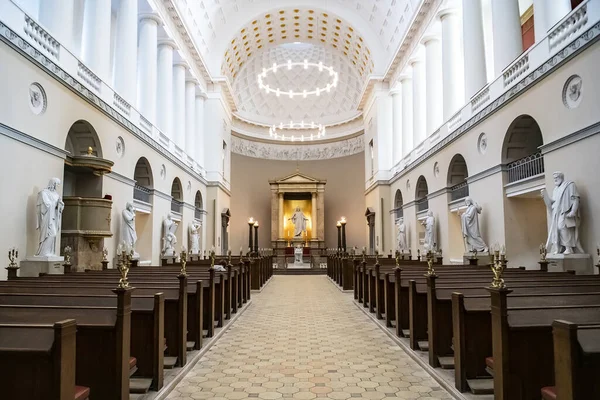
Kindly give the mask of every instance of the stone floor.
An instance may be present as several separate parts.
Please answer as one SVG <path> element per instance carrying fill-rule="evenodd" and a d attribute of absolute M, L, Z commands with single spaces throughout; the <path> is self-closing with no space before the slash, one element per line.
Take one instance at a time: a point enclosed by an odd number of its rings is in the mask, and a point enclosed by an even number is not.
<path fill-rule="evenodd" d="M 352 296 L 342 293 L 323 276 L 275 276 L 261 294 L 253 294 L 253 304 L 195 366 L 166 399 L 187 399 L 240 400 L 250 398 L 273 400 L 284 398 L 307 400 L 318 398 L 341 400 L 356 398 L 379 400 L 386 398 L 417 399 L 448 399 L 453 398 L 358 308 L 353 303 Z"/>

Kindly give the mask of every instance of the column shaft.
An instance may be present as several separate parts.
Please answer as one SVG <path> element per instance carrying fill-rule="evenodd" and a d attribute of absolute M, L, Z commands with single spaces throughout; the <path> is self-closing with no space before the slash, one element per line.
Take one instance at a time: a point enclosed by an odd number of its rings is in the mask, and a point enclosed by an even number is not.
<path fill-rule="evenodd" d="M 195 123 L 196 123 L 195 115 L 196 97 L 196 84 L 195 80 L 186 80 L 185 85 L 185 151 L 192 159 L 196 160 L 196 134 L 197 136 Z"/>
<path fill-rule="evenodd" d="M 279 238 L 282 239 L 286 238 L 285 225 L 283 207 L 283 193 L 279 193 L 278 196 L 278 202 L 279 224 Z"/>
<path fill-rule="evenodd" d="M 311 239 L 318 239 L 317 230 L 317 193 L 313 192 L 311 198 L 312 203 L 311 206 Z"/>
<path fill-rule="evenodd" d="M 413 147 L 417 146 L 426 138 L 426 120 L 427 116 L 426 103 L 426 88 L 425 73 L 423 63 L 421 60 L 414 60 L 411 64 L 413 71 L 412 85 L 413 107 Z"/>
<path fill-rule="evenodd" d="M 463 54 L 460 21 L 456 11 L 449 10 L 440 16 L 442 27 L 442 57 L 443 109 L 443 121 L 446 121 L 454 115 L 465 102 L 464 95 L 464 75 Z"/>
<path fill-rule="evenodd" d="M 518 0 L 504 0 L 500 1 L 492 1 L 492 20 L 494 64 L 494 76 L 500 75 L 504 69 L 522 53 L 522 36 Z"/>
<path fill-rule="evenodd" d="M 414 147 L 413 140 L 413 112 L 412 79 L 409 77 L 405 77 L 401 79 L 402 91 L 402 144 L 403 156 L 409 153 Z"/>
<path fill-rule="evenodd" d="M 570 0 L 545 0 L 545 10 L 544 14 L 546 18 L 546 27 L 545 25 L 546 32 L 549 30 L 563 18 L 572 10 Z M 534 11 L 535 14 L 535 8 Z"/>
<path fill-rule="evenodd" d="M 440 127 L 443 121 L 443 87 L 442 78 L 442 53 L 440 41 L 436 38 L 431 38 L 425 42 L 426 60 L 426 81 L 425 85 L 426 89 L 426 114 L 427 118 L 425 135 L 427 136 L 431 134 Z"/>
<path fill-rule="evenodd" d="M 73 50 L 72 47 L 74 12 L 74 0 L 50 1 L 40 0 L 39 11 L 40 21 L 53 37 L 69 50 Z"/>
<path fill-rule="evenodd" d="M 136 88 L 137 50 L 138 19 L 137 10 L 137 0 L 121 0 L 117 14 L 116 39 L 115 53 L 113 67 L 114 85 L 117 92 L 127 101 L 131 103 L 136 99 Z"/>
<path fill-rule="evenodd" d="M 110 77 L 110 43 L 111 21 L 111 2 L 104 0 L 85 0 L 83 20 L 82 45 L 82 58 L 86 65 L 105 82 L 111 82 Z"/>
<path fill-rule="evenodd" d="M 160 20 L 157 14 L 145 14 L 140 16 L 139 31 L 139 38 L 137 72 L 137 104 L 142 115 L 152 123 L 156 123 L 157 89 L 157 35 L 158 25 Z"/>
<path fill-rule="evenodd" d="M 172 137 L 177 145 L 182 149 L 185 149 L 186 145 L 186 109 L 185 105 L 186 93 L 185 82 L 186 76 L 187 64 L 182 62 L 178 62 L 173 67 L 173 135 Z"/>
<path fill-rule="evenodd" d="M 201 95 L 197 95 L 195 98 L 195 144 L 196 148 L 195 153 L 196 160 L 200 166 L 205 167 L 204 158 L 205 145 L 204 136 L 204 97 Z"/>
<path fill-rule="evenodd" d="M 176 44 L 170 40 L 159 41 L 158 49 L 157 90 L 157 116 L 157 124 L 164 134 L 173 139 L 173 52 Z"/>
<path fill-rule="evenodd" d="M 393 143 L 393 165 L 396 165 L 401 159 L 403 154 L 402 151 L 403 148 L 402 143 L 403 139 L 402 134 L 402 94 L 400 90 L 398 90 L 392 93 L 392 99 Z"/>
<path fill-rule="evenodd" d="M 465 95 L 468 100 L 487 83 L 485 57 L 482 14 L 481 7 L 481 0 L 463 0 L 463 38 L 464 42 L 463 47 L 464 53 Z"/>

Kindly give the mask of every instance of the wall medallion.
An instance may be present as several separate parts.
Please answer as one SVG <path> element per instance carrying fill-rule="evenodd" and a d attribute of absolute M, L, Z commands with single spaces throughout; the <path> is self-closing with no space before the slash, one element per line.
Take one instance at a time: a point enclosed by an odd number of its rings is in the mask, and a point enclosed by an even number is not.
<path fill-rule="evenodd" d="M 410 180 L 408 179 L 406 183 L 406 186 L 407 190 L 410 190 L 411 185 L 410 184 Z"/>
<path fill-rule="evenodd" d="M 189 194 L 191 191 L 191 186 L 192 188 L 191 181 L 188 181 L 187 186 L 187 190 Z"/>
<path fill-rule="evenodd" d="M 125 152 L 125 148 L 124 139 L 120 136 L 119 136 L 116 141 L 116 145 L 115 143 L 116 148 L 116 152 L 118 157 L 121 158 L 123 157 Z"/>
<path fill-rule="evenodd" d="M 438 177 L 439 175 L 439 163 L 437 162 L 435 162 L 433 168 L 433 172 L 435 177 Z"/>
<path fill-rule="evenodd" d="M 166 166 L 163 164 L 162 163 L 160 170 L 160 175 L 163 180 L 166 178 Z"/>
<path fill-rule="evenodd" d="M 488 145 L 488 141 L 487 136 L 485 133 L 481 133 L 479 136 L 477 145 L 479 153 L 483 155 L 484 154 L 486 153 Z"/>
<path fill-rule="evenodd" d="M 572 109 L 578 107 L 581 102 L 582 98 L 582 80 L 580 76 L 576 75 L 573 75 L 567 79 L 563 88 L 562 96 L 563 104 L 568 108 Z"/>
<path fill-rule="evenodd" d="M 47 99 L 45 91 L 39 83 L 35 82 L 30 85 L 29 90 L 29 105 L 31 110 L 35 115 L 39 115 L 43 114 L 46 110 L 47 106 Z"/>

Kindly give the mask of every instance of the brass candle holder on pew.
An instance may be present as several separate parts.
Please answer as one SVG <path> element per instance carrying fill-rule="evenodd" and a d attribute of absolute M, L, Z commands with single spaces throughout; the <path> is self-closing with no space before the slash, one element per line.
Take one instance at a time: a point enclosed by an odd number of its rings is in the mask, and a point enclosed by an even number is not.
<path fill-rule="evenodd" d="M 17 278 L 17 272 L 19 268 L 19 267 L 16 261 L 17 261 L 18 257 L 18 249 L 16 248 L 12 248 L 8 250 L 8 255 L 9 263 L 8 267 L 4 268 L 8 271 L 8 275 L 7 278 L 9 279 L 13 279 Z"/>
<path fill-rule="evenodd" d="M 597 265 L 596 263 L 595 267 L 598 268 L 600 274 L 600 244 L 597 248 L 597 252 L 598 260 Z"/>
<path fill-rule="evenodd" d="M 366 263 L 366 249 L 367 248 L 363 247 L 362 252 L 362 262 L 365 263 Z"/>
<path fill-rule="evenodd" d="M 181 266 L 180 275 L 183 276 L 187 276 L 186 263 L 187 265 L 187 252 L 185 246 L 182 246 L 182 249 L 180 254 Z"/>
<path fill-rule="evenodd" d="M 105 246 L 102 251 L 102 259 L 101 263 L 102 265 L 102 270 L 107 270 L 108 268 L 108 250 Z"/>
<path fill-rule="evenodd" d="M 376 265 L 379 264 L 379 252 L 377 248 L 375 250 L 375 263 Z"/>
<path fill-rule="evenodd" d="M 491 286 L 492 288 L 501 289 L 505 289 L 506 287 L 503 277 L 504 268 L 506 264 L 502 261 L 505 260 L 505 256 L 500 254 L 500 250 L 496 249 L 494 252 L 494 262 L 491 266 L 492 271 L 494 275 L 493 282 L 492 280 Z"/>
<path fill-rule="evenodd" d="M 426 257 L 428 268 L 426 276 L 433 276 L 435 275 L 435 271 L 433 267 L 433 253 L 429 251 L 428 251 L 426 255 Z"/>
<path fill-rule="evenodd" d="M 64 257 L 64 261 L 63 265 L 65 274 L 71 273 L 71 265 L 72 267 L 71 260 L 72 249 L 70 246 L 66 246 L 63 251 Z"/>
<path fill-rule="evenodd" d="M 211 248 L 210 254 L 211 264 L 210 268 L 213 269 L 214 269 L 215 265 L 215 252 L 214 247 L 212 250 Z"/>
<path fill-rule="evenodd" d="M 472 249 L 470 252 L 471 256 L 467 259 L 469 260 L 469 265 L 473 266 L 474 265 L 478 265 L 478 261 L 477 254 L 478 253 L 476 249 Z"/>
<path fill-rule="evenodd" d="M 117 269 L 119 270 L 121 277 L 118 286 L 119 289 L 129 289 L 130 287 L 127 277 L 130 267 L 131 258 L 133 254 L 126 251 L 126 250 L 122 250 L 119 258 L 118 256 L 118 264 Z"/>
<path fill-rule="evenodd" d="M 548 266 L 549 262 L 546 258 L 547 254 L 547 250 L 545 244 L 541 243 L 543 244 L 540 244 L 540 260 L 538 263 L 540 266 L 540 270 L 546 272 L 548 272 Z"/>
<path fill-rule="evenodd" d="M 400 262 L 399 264 L 400 258 L 400 253 L 397 249 L 395 253 L 395 262 L 396 268 L 399 268 L 400 266 Z"/>
<path fill-rule="evenodd" d="M 421 256 L 420 249 L 417 249 L 417 261 L 421 261 Z"/>

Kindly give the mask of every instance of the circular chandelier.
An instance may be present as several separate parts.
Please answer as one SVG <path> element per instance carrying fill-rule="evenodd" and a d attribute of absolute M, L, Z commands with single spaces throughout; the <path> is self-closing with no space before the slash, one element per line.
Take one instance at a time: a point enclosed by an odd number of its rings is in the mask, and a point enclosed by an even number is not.
<path fill-rule="evenodd" d="M 275 63 L 269 68 L 263 68 L 262 73 L 258 74 L 257 77 L 259 88 L 267 93 L 273 93 L 278 97 L 281 95 L 288 96 L 292 98 L 296 96 L 301 96 L 305 98 L 309 95 L 321 96 L 319 95 L 324 92 L 329 93 L 331 89 L 337 87 L 339 76 L 332 66 L 324 66 L 322 62 L 314 63 L 305 60 L 302 62 L 293 62 L 289 60 L 285 63 L 279 64 Z M 331 80 L 325 87 L 318 87 L 312 90 L 295 91 L 293 90 L 283 90 L 279 88 L 272 88 L 268 85 L 264 84 L 263 80 L 270 73 L 276 74 L 278 69 L 286 68 L 290 70 L 294 67 L 301 67 L 306 70 L 310 67 L 313 68 L 317 68 L 321 72 L 324 70 L 328 71 L 331 78 Z"/>
<path fill-rule="evenodd" d="M 304 121 L 298 122 L 291 121 L 288 123 L 281 123 L 278 125 L 274 125 L 269 128 L 269 136 L 275 139 L 295 141 L 315 140 L 324 136 L 326 132 L 325 126 L 321 124 L 315 124 L 314 122 L 306 123 Z M 298 132 L 298 135 L 286 135 L 280 131 L 286 130 Z M 304 134 L 305 131 L 314 131 L 316 128 L 317 133 Z"/>

